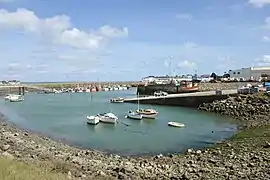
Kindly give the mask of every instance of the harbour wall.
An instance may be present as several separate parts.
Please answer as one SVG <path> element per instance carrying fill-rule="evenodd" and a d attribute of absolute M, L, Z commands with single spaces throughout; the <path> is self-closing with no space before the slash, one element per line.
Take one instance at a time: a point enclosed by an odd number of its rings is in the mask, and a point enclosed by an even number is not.
<path fill-rule="evenodd" d="M 180 87 L 173 85 L 167 84 L 169 85 L 165 85 L 159 84 L 161 85 L 156 84 L 158 85 L 150 85 L 146 86 L 142 85 L 138 85 L 137 92 L 138 93 L 141 95 L 154 95 L 152 94 L 156 91 L 164 91 L 169 93 L 170 94 L 174 94 L 180 90 Z M 229 83 L 199 83 L 199 91 L 211 91 L 219 89 L 224 90 L 232 89 L 236 89 L 243 86 L 247 84 L 247 82 L 231 82 Z M 250 84 L 255 84 L 253 83 L 252 83 Z"/>
<path fill-rule="evenodd" d="M 177 106 L 194 108 L 198 108 L 201 104 L 206 103 L 211 103 L 216 100 L 221 100 L 226 99 L 229 97 L 237 96 L 237 94 L 229 94 L 231 95 L 226 94 L 222 95 L 217 95 L 191 96 L 180 97 L 166 98 L 167 97 L 155 99 L 140 99 L 140 104 L 147 104 L 158 105 Z M 130 100 L 132 101 L 125 101 L 127 102 L 132 103 L 136 103 L 139 101 L 135 100 Z"/>

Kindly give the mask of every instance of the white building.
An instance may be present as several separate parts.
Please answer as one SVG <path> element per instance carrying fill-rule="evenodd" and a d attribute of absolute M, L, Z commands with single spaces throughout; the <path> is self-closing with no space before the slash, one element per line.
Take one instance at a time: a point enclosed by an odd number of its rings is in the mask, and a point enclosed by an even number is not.
<path fill-rule="evenodd" d="M 266 75 L 269 77 L 270 77 L 270 67 L 250 67 L 248 68 L 244 68 L 235 70 L 231 70 L 229 71 L 230 77 L 231 78 L 241 79 L 242 77 L 245 80 L 259 80 Z"/>

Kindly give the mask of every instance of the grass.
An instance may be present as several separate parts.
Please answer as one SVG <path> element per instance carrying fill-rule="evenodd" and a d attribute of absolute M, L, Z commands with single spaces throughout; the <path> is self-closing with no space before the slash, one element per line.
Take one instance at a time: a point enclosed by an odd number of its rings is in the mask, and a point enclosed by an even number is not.
<path fill-rule="evenodd" d="M 270 125 L 265 125 L 267 126 L 256 127 L 248 129 L 245 129 L 240 131 L 232 137 L 231 136 L 230 140 L 238 140 L 248 138 L 265 137 L 270 137 Z"/>
<path fill-rule="evenodd" d="M 56 173 L 52 172 L 44 167 L 38 167 L 30 164 L 26 164 L 18 161 L 0 157 L 0 179 L 3 180 L 64 180 L 68 178 L 64 174 Z"/>

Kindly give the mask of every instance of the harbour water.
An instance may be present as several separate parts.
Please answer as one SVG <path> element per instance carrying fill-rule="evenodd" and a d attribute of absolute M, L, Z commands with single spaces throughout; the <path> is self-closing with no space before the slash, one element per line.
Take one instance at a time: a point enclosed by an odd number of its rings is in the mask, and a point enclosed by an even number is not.
<path fill-rule="evenodd" d="M 125 115 L 130 109 L 137 110 L 137 104 L 128 104 L 124 103 L 114 104 L 109 102 L 110 98 L 119 97 L 130 97 L 135 96 L 136 89 L 132 89 L 125 91 L 97 92 L 93 93 L 91 98 L 90 93 L 41 94 L 31 93 L 26 93 L 24 102 L 16 103 L 11 103 L 0 100 L 0 111 L 7 116 L 11 121 L 19 126 L 59 139 L 63 139 L 68 143 L 86 148 L 91 148 L 124 155 L 142 155 L 151 154 L 180 152 L 189 148 L 201 148 L 229 137 L 235 133 L 236 129 L 236 125 L 230 118 L 203 112 L 197 110 L 178 107 L 159 106 L 149 105 L 140 105 L 140 108 L 155 108 L 159 113 L 155 120 L 151 119 L 135 120 L 125 119 Z M 122 123 L 114 125 L 101 123 L 95 126 L 86 125 L 86 116 L 104 112 L 111 112 L 117 115 Z M 167 125 L 168 121 L 176 121 L 186 124 L 185 128 L 174 128 Z"/>

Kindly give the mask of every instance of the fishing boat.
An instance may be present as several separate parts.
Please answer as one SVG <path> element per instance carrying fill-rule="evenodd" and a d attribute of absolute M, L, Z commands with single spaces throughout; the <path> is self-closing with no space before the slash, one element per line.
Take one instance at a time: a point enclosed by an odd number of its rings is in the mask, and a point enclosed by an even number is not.
<path fill-rule="evenodd" d="M 98 116 L 87 116 L 87 121 L 88 119 L 87 124 L 94 125 L 98 124 L 100 121 L 100 117 Z"/>
<path fill-rule="evenodd" d="M 103 114 L 98 114 L 99 119 L 100 117 L 100 122 L 107 123 L 115 124 L 117 122 L 118 118 L 117 116 L 112 113 L 105 113 Z"/>
<path fill-rule="evenodd" d="M 135 112 L 129 111 L 129 112 L 126 116 L 126 118 L 134 119 L 138 120 L 141 120 L 143 117 L 144 116 L 140 114 Z"/>
<path fill-rule="evenodd" d="M 124 98 L 123 98 L 117 97 L 119 98 L 114 98 L 109 101 L 112 103 L 123 103 L 124 102 Z"/>
<path fill-rule="evenodd" d="M 176 122 L 170 121 L 172 122 L 168 122 L 168 125 L 174 127 L 184 127 L 186 126 L 182 123 Z"/>

